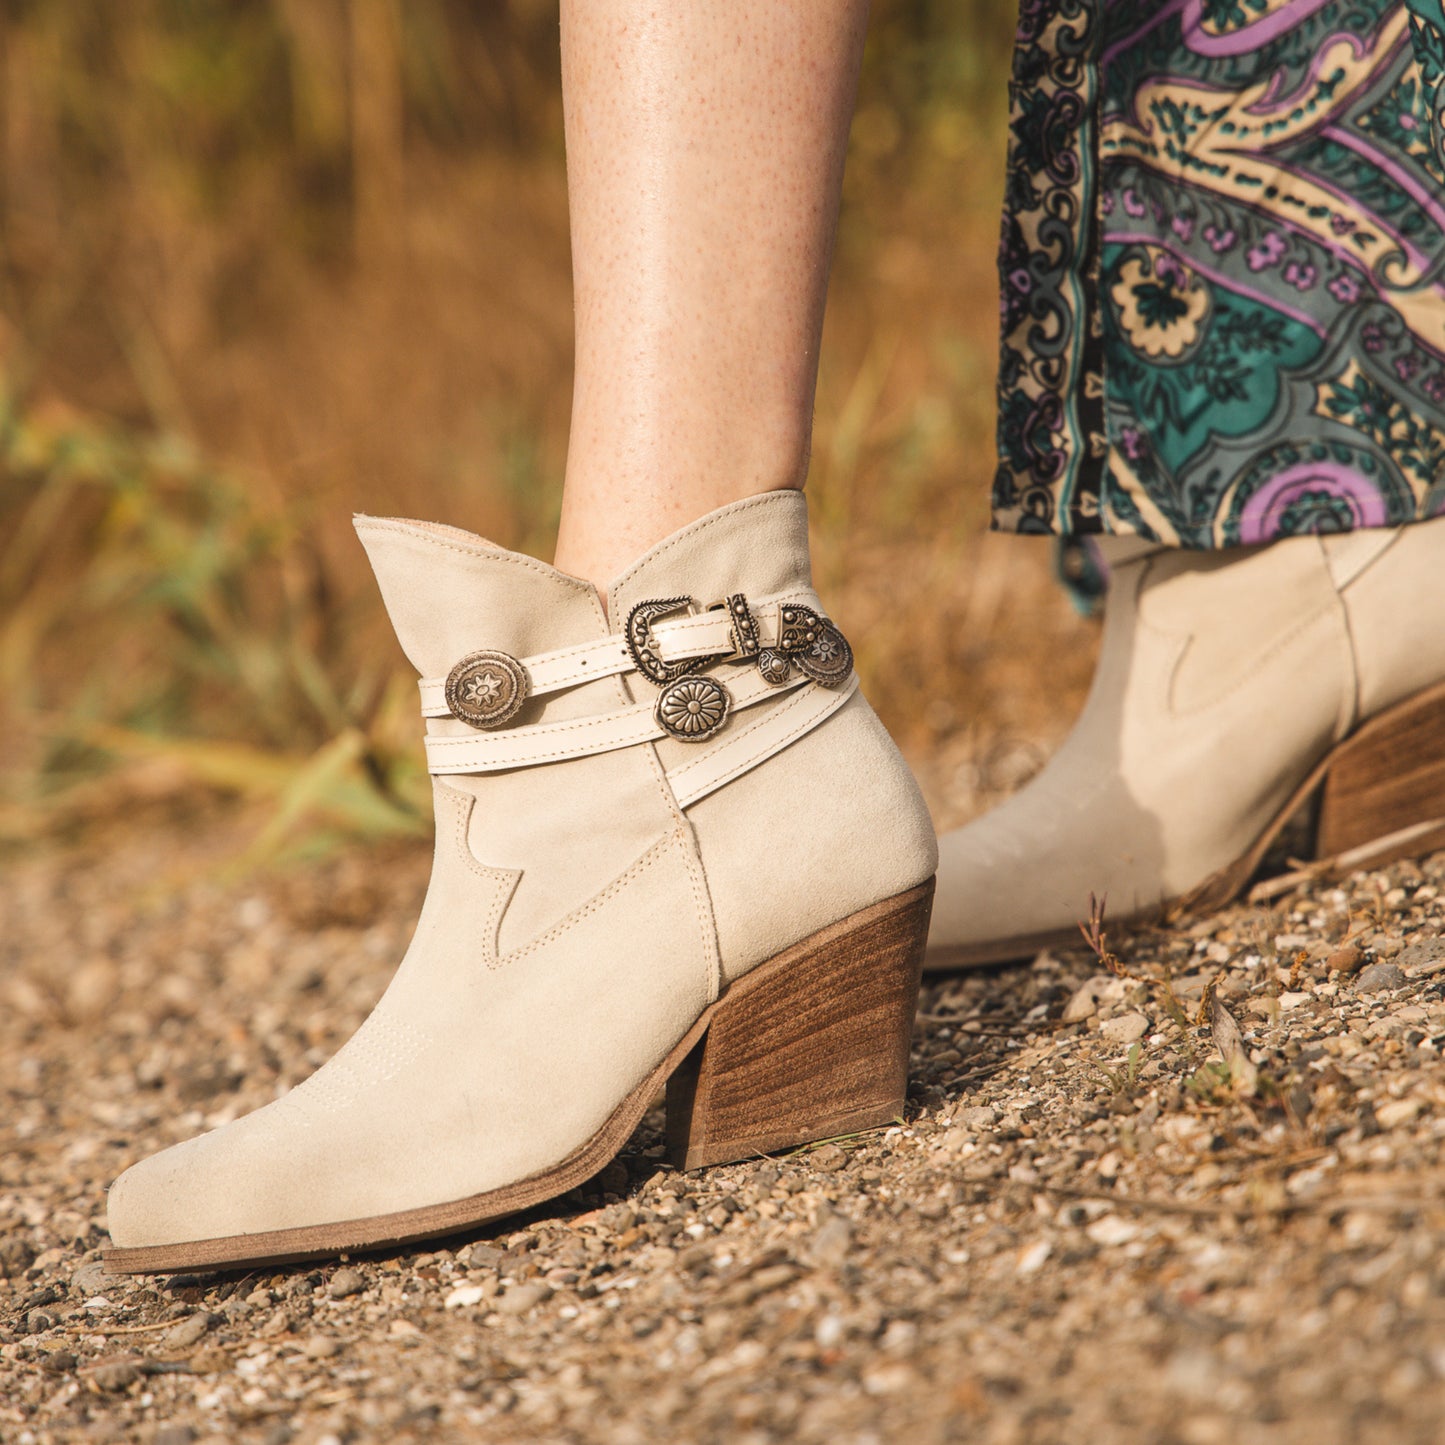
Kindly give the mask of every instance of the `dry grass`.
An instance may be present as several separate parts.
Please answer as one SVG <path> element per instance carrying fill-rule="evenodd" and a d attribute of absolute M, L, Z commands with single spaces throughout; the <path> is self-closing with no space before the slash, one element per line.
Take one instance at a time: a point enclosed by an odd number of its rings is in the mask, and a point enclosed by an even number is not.
<path fill-rule="evenodd" d="M 347 3 L 127 7 L 126 20 L 70 0 L 3 20 L 5 179 L 0 203 L 0 721 L 11 744 L 0 764 L 0 833 L 22 838 L 185 793 L 196 784 L 262 802 L 271 821 L 258 848 L 418 827 L 421 773 L 409 681 L 348 527 L 353 509 L 437 517 L 548 556 L 564 461 L 571 364 L 569 259 L 555 73 L 555 16 L 547 6 Z M 945 823 L 973 811 L 1026 774 L 1067 722 L 1092 664 L 1092 635 L 1054 588 L 1041 544 L 982 536 L 993 455 L 994 242 L 1001 183 L 1004 23 L 993 0 L 956 12 L 923 0 L 880 3 L 857 120 L 822 364 L 812 479 L 819 585 L 855 640 L 867 689 L 921 771 Z"/>

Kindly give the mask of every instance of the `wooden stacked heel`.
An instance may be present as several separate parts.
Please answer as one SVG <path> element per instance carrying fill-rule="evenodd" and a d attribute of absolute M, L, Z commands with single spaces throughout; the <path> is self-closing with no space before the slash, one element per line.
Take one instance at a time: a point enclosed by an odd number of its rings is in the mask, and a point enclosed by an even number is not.
<path fill-rule="evenodd" d="M 1335 749 L 1328 760 L 1320 797 L 1316 836 L 1316 855 L 1330 860 L 1361 853 L 1369 855 L 1359 861 L 1375 865 L 1445 846 L 1445 684 L 1430 688 L 1371 719 Z"/>
<path fill-rule="evenodd" d="M 905 1101 L 911 1037 L 934 888 L 933 880 L 863 911 L 789 949 L 732 985 L 714 1007 L 706 1030 L 668 1080 L 667 1135 L 669 1157 L 676 1167 L 688 1169 L 726 1162 L 881 1125 L 899 1117 Z"/>

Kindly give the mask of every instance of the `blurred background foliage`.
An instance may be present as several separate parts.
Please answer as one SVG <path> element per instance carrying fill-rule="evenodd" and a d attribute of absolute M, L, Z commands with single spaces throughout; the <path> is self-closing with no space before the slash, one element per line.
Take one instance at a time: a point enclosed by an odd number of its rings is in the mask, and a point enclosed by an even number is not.
<path fill-rule="evenodd" d="M 141 808 L 183 809 L 217 792 L 260 804 L 256 858 L 349 835 L 425 831 L 424 785 L 413 681 L 393 643 L 348 524 L 352 510 L 441 518 L 548 557 L 558 507 L 570 393 L 571 305 L 555 5 L 530 0 L 11 0 L 0 6 L 0 760 L 0 839 L 33 840 Z M 876 0 L 851 151 L 822 365 L 812 480 L 820 589 L 856 641 L 865 684 L 925 777 L 945 822 L 1014 783 L 1075 701 L 1089 669 L 1092 641 L 1052 589 L 1038 545 L 982 537 L 993 454 L 994 245 L 1001 188 L 1012 0 Z"/>

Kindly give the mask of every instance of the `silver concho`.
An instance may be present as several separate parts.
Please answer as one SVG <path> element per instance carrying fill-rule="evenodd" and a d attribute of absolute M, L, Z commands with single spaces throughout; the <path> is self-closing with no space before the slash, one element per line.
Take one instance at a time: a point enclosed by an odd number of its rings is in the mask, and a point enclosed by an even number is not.
<path fill-rule="evenodd" d="M 659 687 L 706 667 L 708 658 L 691 658 L 669 663 L 663 660 L 652 633 L 652 624 L 660 618 L 685 609 L 689 610 L 695 605 L 691 597 L 678 597 L 669 599 L 643 601 L 634 606 L 629 613 L 624 631 L 627 646 L 637 670 Z"/>
<path fill-rule="evenodd" d="M 713 678 L 701 676 L 678 679 L 667 684 L 658 698 L 655 714 L 658 723 L 669 736 L 685 742 L 702 742 L 724 725 L 733 701 L 727 689 Z"/>
<path fill-rule="evenodd" d="M 815 682 L 830 688 L 839 686 L 847 680 L 853 669 L 854 661 L 851 647 L 839 629 L 830 622 L 823 620 L 817 637 L 810 647 L 794 654 L 791 659 L 805 675 Z"/>
<path fill-rule="evenodd" d="M 508 654 L 497 651 L 479 651 L 465 657 L 449 672 L 445 685 L 445 699 L 452 714 L 477 729 L 491 729 L 503 725 L 515 715 L 526 699 L 528 691 L 527 675 L 519 662 Z"/>
<path fill-rule="evenodd" d="M 761 675 L 766 682 L 773 686 L 780 686 L 787 682 L 791 671 L 791 664 L 788 657 L 774 648 L 763 648 L 757 656 L 757 664 Z"/>

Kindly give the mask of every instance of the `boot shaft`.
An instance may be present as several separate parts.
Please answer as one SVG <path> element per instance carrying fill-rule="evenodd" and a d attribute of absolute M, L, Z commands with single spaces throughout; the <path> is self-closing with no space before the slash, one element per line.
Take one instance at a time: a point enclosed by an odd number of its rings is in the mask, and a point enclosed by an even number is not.
<path fill-rule="evenodd" d="M 776 689 L 760 681 L 756 658 L 694 658 L 684 679 L 723 688 L 735 707 L 702 741 L 660 733 L 646 742 L 529 766 L 447 774 L 445 785 L 476 800 L 467 824 L 467 847 L 481 865 L 520 871 L 522 878 L 501 923 L 500 947 L 516 947 L 569 907 L 582 906 L 661 837 L 683 827 L 696 849 L 702 924 L 717 941 L 721 986 L 819 927 L 924 881 L 937 866 L 933 828 L 913 778 L 850 676 L 822 686 L 793 666 Z M 647 632 L 639 620 L 658 608 L 655 635 L 698 626 L 733 635 L 726 609 L 741 597 L 764 641 L 777 638 L 785 605 L 825 623 L 825 612 L 811 584 L 805 499 L 782 491 L 723 507 L 647 552 L 608 588 L 611 617 L 591 585 L 450 527 L 362 517 L 356 522 L 403 649 L 433 695 L 460 660 L 480 652 L 505 654 L 541 678 L 557 665 L 544 659 L 577 648 L 584 656 L 565 687 L 533 692 L 504 726 L 480 732 L 455 715 L 430 716 L 426 725 L 434 758 L 505 746 L 550 726 L 563 749 L 606 717 L 637 716 L 645 727 L 664 690 L 627 652 Z M 771 868 L 785 869 L 796 881 L 780 888 L 767 880 Z M 587 680 L 585 656 L 605 674 Z"/>

